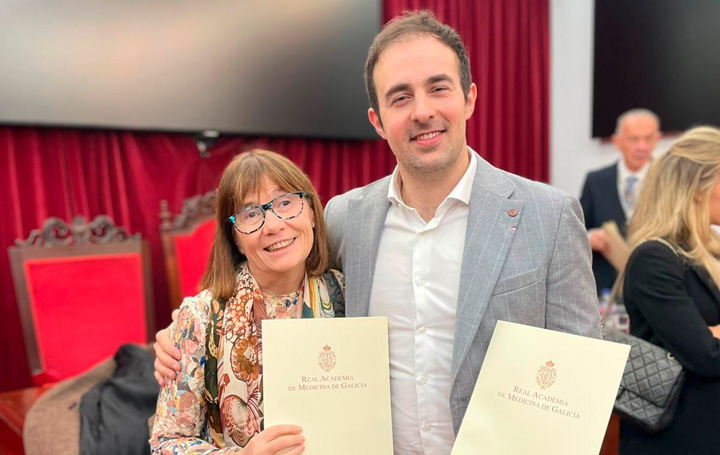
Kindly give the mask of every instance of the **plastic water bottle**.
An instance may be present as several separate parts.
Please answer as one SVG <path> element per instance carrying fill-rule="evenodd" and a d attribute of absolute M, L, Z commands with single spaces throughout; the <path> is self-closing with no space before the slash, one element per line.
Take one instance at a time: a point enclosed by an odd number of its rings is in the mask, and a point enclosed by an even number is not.
<path fill-rule="evenodd" d="M 629 316 L 626 309 L 625 305 L 621 303 L 616 302 L 613 308 L 613 312 L 612 316 L 614 323 L 616 329 L 624 332 L 629 333 Z"/>

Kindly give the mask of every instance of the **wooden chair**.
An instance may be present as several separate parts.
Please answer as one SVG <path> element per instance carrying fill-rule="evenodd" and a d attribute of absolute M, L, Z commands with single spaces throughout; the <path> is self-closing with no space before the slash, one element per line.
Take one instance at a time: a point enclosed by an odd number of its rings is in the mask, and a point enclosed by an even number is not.
<path fill-rule="evenodd" d="M 83 217 L 76 217 L 70 225 L 58 218 L 48 218 L 41 229 L 32 231 L 28 239 L 16 242 L 8 251 L 29 363 L 34 383 L 40 385 L 61 380 L 79 374 L 105 359 L 114 355 L 120 345 L 131 342 L 145 344 L 155 332 L 151 277 L 147 247 L 139 235 L 130 236 L 107 216 L 98 216 L 88 224 Z"/>
<path fill-rule="evenodd" d="M 35 387 L 25 389 L 9 391 L 0 393 L 0 455 L 25 455 L 23 440 L 23 435 L 26 417 L 34 404 L 43 393 L 49 389 L 46 387 Z"/>
<path fill-rule="evenodd" d="M 167 201 L 163 200 L 160 204 L 160 232 L 165 260 L 170 299 L 172 308 L 178 308 L 184 297 L 196 295 L 200 291 L 199 284 L 208 262 L 215 233 L 215 192 L 211 191 L 203 195 L 199 195 L 188 198 L 183 202 L 181 213 L 174 218 L 168 207 Z"/>

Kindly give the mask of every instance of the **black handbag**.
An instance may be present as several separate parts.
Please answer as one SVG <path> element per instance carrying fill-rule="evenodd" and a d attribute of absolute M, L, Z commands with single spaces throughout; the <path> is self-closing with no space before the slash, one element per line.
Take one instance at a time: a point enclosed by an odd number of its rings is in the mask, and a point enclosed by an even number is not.
<path fill-rule="evenodd" d="M 685 378 L 685 373 L 681 365 L 667 350 L 642 339 L 618 330 L 612 330 L 602 334 L 605 340 L 629 345 L 631 348 L 614 404 L 614 411 L 627 420 L 639 426 L 649 433 L 657 433 L 668 427 L 671 423 Z M 608 308 L 603 318 L 603 326 L 606 316 L 610 313 L 624 275 L 624 270 L 615 284 Z M 659 238 L 646 240 L 663 243 L 677 255 L 675 248 L 666 240 Z"/>
<path fill-rule="evenodd" d="M 671 423 L 685 377 L 685 372 L 677 360 L 666 350 L 644 340 L 620 331 L 610 331 L 603 336 L 605 340 L 629 345 L 631 348 L 615 401 L 614 411 L 629 421 L 641 427 L 649 433 L 656 433 L 666 428 Z"/>

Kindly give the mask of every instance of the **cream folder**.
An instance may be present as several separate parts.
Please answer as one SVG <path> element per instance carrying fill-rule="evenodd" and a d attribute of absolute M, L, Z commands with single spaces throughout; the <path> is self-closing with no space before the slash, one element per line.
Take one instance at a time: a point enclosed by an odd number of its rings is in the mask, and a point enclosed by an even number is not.
<path fill-rule="evenodd" d="M 302 426 L 305 439 L 305 455 L 393 455 L 390 398 L 387 317 L 358 318 L 281 320 L 264 320 L 262 326 L 265 429 L 271 425 L 292 423 Z"/>
<path fill-rule="evenodd" d="M 595 455 L 599 453 L 630 348 L 630 346 L 513 323 L 498 321 L 470 401 L 452 451 L 452 455 L 517 455 L 522 454 L 545 455 Z"/>

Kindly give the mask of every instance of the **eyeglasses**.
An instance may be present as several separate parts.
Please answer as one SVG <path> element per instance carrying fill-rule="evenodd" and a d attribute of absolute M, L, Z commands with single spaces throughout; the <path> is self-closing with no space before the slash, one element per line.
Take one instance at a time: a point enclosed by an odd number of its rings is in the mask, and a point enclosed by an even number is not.
<path fill-rule="evenodd" d="M 307 197 L 307 194 L 303 192 L 291 192 L 277 197 L 265 204 L 247 207 L 237 212 L 228 218 L 238 232 L 245 234 L 250 234 L 260 229 L 264 224 L 267 210 L 271 210 L 279 219 L 288 220 L 294 218 L 300 215 L 304 208 L 303 198 Z"/>

